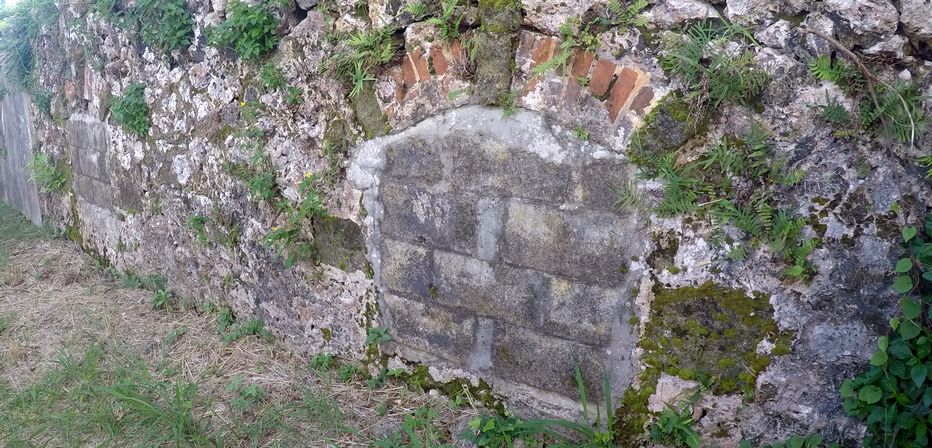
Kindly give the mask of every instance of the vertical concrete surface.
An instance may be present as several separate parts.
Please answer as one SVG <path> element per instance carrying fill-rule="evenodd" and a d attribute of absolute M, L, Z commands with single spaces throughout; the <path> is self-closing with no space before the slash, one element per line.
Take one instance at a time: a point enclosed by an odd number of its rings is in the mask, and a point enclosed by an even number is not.
<path fill-rule="evenodd" d="M 32 132 L 29 111 L 30 105 L 28 96 L 23 93 L 7 94 L 0 104 L 0 199 L 9 204 L 21 212 L 31 221 L 36 224 L 41 224 L 41 205 L 37 186 L 32 180 L 27 165 L 32 156 Z"/>

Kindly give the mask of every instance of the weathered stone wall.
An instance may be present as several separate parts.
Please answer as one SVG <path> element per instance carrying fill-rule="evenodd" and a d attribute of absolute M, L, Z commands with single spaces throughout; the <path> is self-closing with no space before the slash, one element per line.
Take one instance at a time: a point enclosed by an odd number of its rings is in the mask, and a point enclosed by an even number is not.
<path fill-rule="evenodd" d="M 798 27 L 814 28 L 869 56 L 884 79 L 912 79 L 930 98 L 929 27 L 914 18 L 932 15 L 923 2 L 875 0 L 810 2 L 657 0 L 644 11 L 645 26 L 610 27 L 598 33 L 595 51 L 574 51 L 567 66 L 538 75 L 533 70 L 560 54 L 559 26 L 570 18 L 604 15 L 604 0 L 521 1 L 520 24 L 514 13 L 463 6 L 463 35 L 447 43 L 439 39 L 437 28 L 402 11 L 406 2 L 301 2 L 276 12 L 281 42 L 270 58 L 303 100 L 290 103 L 285 89 L 266 89 L 259 79 L 259 65 L 207 45 L 204 29 L 225 19 L 226 1 L 190 0 L 195 26 L 190 47 L 161 55 L 84 3 L 69 2 L 40 54 L 39 86 L 53 94 L 51 119 L 4 99 L 4 138 L 29 127 L 6 125 L 32 121 L 41 150 L 71 168 L 67 192 L 41 195 L 42 215 L 82 245 L 122 270 L 164 275 L 178 297 L 229 304 L 240 318 L 257 317 L 293 349 L 309 354 L 327 352 L 370 363 L 372 370 L 426 363 L 435 379 L 483 379 L 518 408 L 575 416 L 575 365 L 582 367 L 591 400 L 599 400 L 602 375 L 609 377 L 614 398 L 645 395 L 653 412 L 697 384 L 698 374 L 713 374 L 717 389 L 697 403 L 697 429 L 713 442 L 732 447 L 738 440 L 773 441 L 794 433 L 820 432 L 830 439 L 855 443 L 864 427 L 844 414 L 837 392 L 842 381 L 862 370 L 896 305 L 888 272 L 902 250 L 896 242 L 900 227 L 917 222 L 932 203 L 932 193 L 915 159 L 932 153 L 928 133 L 913 145 L 839 135 L 818 116 L 829 95 L 848 102 L 838 87 L 809 76 L 807 64 L 833 47 Z M 640 128 L 650 138 L 646 148 L 676 149 L 678 164 L 706 155 L 715 141 L 749 131 L 751 116 L 773 133 L 772 159 L 804 174 L 800 182 L 773 188 L 773 204 L 805 219 L 804 237 L 817 239 L 811 279 L 789 279 L 784 259 L 763 244 L 738 261 L 727 257 L 742 237 L 735 228 L 715 229 L 706 215 L 662 216 L 649 209 L 664 193 L 664 182 L 634 176 L 631 141 Z M 684 125 L 692 112 L 669 94 L 683 87 L 661 70 L 657 53 L 687 23 L 720 15 L 746 26 L 760 44 L 748 51 L 771 79 L 752 109 L 725 103 L 697 130 Z M 288 220 L 282 210 L 250 193 L 243 171 L 255 169 L 258 154 L 280 198 L 297 202 L 300 182 L 312 178 L 330 217 L 307 220 L 299 231 L 320 250 L 317 258 L 285 267 L 282 254 L 263 243 Z M 399 50 L 357 97 L 327 69 L 326 60 L 343 46 L 332 34 L 395 25 Z M 108 106 L 133 83 L 143 83 L 153 125 L 146 136 L 131 135 L 114 121 Z M 394 338 L 382 357 L 367 353 L 367 331 L 383 325 Z M 614 205 L 619 186 L 635 191 L 645 206 L 621 210 Z M 507 95 L 520 111 L 510 116 L 479 106 Z M 206 242 L 188 224 L 192 215 L 206 216 Z M 489 53 L 478 59 L 469 53 L 475 40 Z M 260 145 L 244 130 L 262 134 Z"/>

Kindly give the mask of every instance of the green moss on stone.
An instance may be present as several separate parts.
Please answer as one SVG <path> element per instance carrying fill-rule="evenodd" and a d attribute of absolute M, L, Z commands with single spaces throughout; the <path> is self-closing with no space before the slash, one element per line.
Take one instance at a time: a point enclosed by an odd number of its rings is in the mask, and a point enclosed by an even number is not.
<path fill-rule="evenodd" d="M 332 330 L 329 328 L 323 328 L 322 327 L 321 332 L 323 338 L 326 342 L 330 342 L 331 341 L 333 337 Z"/>
<path fill-rule="evenodd" d="M 645 352 L 644 361 L 649 367 L 689 379 L 693 378 L 708 379 L 715 394 L 724 394 L 753 390 L 756 376 L 770 364 L 770 358 L 756 353 L 756 346 L 767 337 L 775 341 L 780 335 L 773 317 L 773 310 L 766 296 L 759 294 L 749 297 L 744 290 L 725 289 L 710 282 L 698 287 L 686 287 L 674 289 L 654 288 L 655 297 L 651 305 L 651 316 L 645 327 L 645 332 L 641 345 Z"/>

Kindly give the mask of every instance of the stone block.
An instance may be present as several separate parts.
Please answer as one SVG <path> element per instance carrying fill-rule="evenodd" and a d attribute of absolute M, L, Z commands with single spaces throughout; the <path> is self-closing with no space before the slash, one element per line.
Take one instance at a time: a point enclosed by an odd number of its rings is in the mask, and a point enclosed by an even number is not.
<path fill-rule="evenodd" d="M 110 185 L 90 177 L 78 174 L 73 175 L 73 185 L 75 193 L 84 200 L 92 204 L 105 208 L 113 209 L 114 192 Z"/>
<path fill-rule="evenodd" d="M 583 377 L 587 395 L 594 402 L 600 401 L 603 394 L 601 390 L 606 371 L 605 360 L 607 356 L 603 350 L 577 343 L 549 336 L 530 330 L 506 324 L 499 324 L 496 329 L 494 344 L 492 351 L 492 371 L 495 376 L 521 383 L 533 385 L 542 389 L 560 394 L 573 399 L 578 399 L 578 390 L 575 379 L 575 368 L 578 364 Z"/>
<path fill-rule="evenodd" d="M 453 184 L 479 194 L 506 197 L 512 196 L 537 200 L 555 204 L 560 204 L 566 200 L 568 191 L 566 180 L 572 171 L 568 166 L 549 162 L 530 152 L 520 149 L 509 148 L 503 145 L 488 142 L 477 144 L 472 140 L 461 138 L 449 138 L 445 144 L 444 150 L 451 154 L 447 159 L 449 179 Z"/>
<path fill-rule="evenodd" d="M 534 303 L 537 297 L 542 295 L 546 287 L 546 280 L 537 272 L 498 265 L 493 266 L 484 261 L 448 252 L 435 251 L 434 256 L 435 280 L 436 289 L 432 300 L 447 305 L 469 309 L 479 315 L 517 323 L 527 324 L 536 320 L 534 316 Z"/>
<path fill-rule="evenodd" d="M 382 232 L 400 239 L 418 244 L 470 254 L 475 251 L 478 214 L 474 200 L 458 195 L 443 195 L 430 192 L 422 188 L 385 181 L 382 188 L 382 195 L 385 207 L 385 213 L 381 228 Z"/>
<path fill-rule="evenodd" d="M 616 189 L 635 178 L 635 168 L 631 165 L 615 160 L 599 160 L 588 165 L 576 168 L 573 173 L 574 181 L 572 197 L 572 201 L 589 208 L 607 211 L 619 211 L 615 205 L 617 198 Z"/>
<path fill-rule="evenodd" d="M 547 333 L 592 345 L 599 346 L 605 345 L 610 341 L 614 325 L 628 326 L 629 313 L 625 304 L 629 300 L 628 289 L 623 287 L 609 288 L 579 283 L 560 277 L 548 277 L 550 299 L 544 324 Z"/>
<path fill-rule="evenodd" d="M 383 294 L 383 303 L 385 310 L 391 319 L 390 332 L 393 338 L 393 343 L 401 344 L 423 352 L 440 356 L 456 364 L 461 364 L 468 358 L 472 350 L 476 321 L 474 316 L 438 305 L 422 303 L 390 294 Z"/>
<path fill-rule="evenodd" d="M 441 164 L 437 145 L 419 138 L 410 138 L 389 146 L 386 150 L 386 167 L 384 173 L 389 177 L 400 180 L 414 181 L 432 184 L 440 180 L 441 176 Z"/>
<path fill-rule="evenodd" d="M 630 257 L 641 252 L 645 232 L 632 216 L 624 217 L 608 212 L 585 210 L 565 210 L 513 200 L 509 205 L 502 243 L 501 256 L 508 263 L 580 280 L 584 282 L 606 285 L 620 285 L 624 280 L 624 274 L 619 270 L 628 264 Z"/>
<path fill-rule="evenodd" d="M 381 286 L 391 291 L 417 298 L 425 299 L 429 297 L 429 290 L 432 283 L 431 276 L 431 252 L 424 248 L 417 246 L 385 238 L 381 247 Z"/>
<path fill-rule="evenodd" d="M 321 262 L 341 269 L 348 272 L 364 269 L 366 264 L 366 249 L 364 236 L 359 226 L 351 220 L 332 217 L 314 218 L 312 226 L 315 246 L 318 248 Z"/>

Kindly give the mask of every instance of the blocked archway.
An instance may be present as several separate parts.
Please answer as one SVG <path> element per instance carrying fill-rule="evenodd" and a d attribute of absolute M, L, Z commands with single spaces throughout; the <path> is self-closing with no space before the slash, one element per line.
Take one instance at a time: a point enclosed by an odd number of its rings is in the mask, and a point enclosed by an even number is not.
<path fill-rule="evenodd" d="M 613 188 L 627 182 L 634 173 L 622 155 L 574 137 L 569 130 L 549 123 L 542 115 L 525 111 L 504 120 L 500 111 L 471 106 L 433 117 L 397 135 L 367 142 L 357 149 L 349 175 L 364 192 L 370 261 L 374 267 L 383 323 L 395 337 L 389 348 L 405 358 L 462 369 L 489 380 L 499 391 L 509 395 L 532 395 L 550 402 L 578 397 L 573 371 L 579 364 L 591 396 L 601 396 L 602 377 L 606 373 L 619 393 L 634 377 L 631 353 L 636 342 L 630 324 L 637 275 L 629 270 L 632 260 L 642 255 L 647 243 L 644 216 L 617 210 Z"/>

